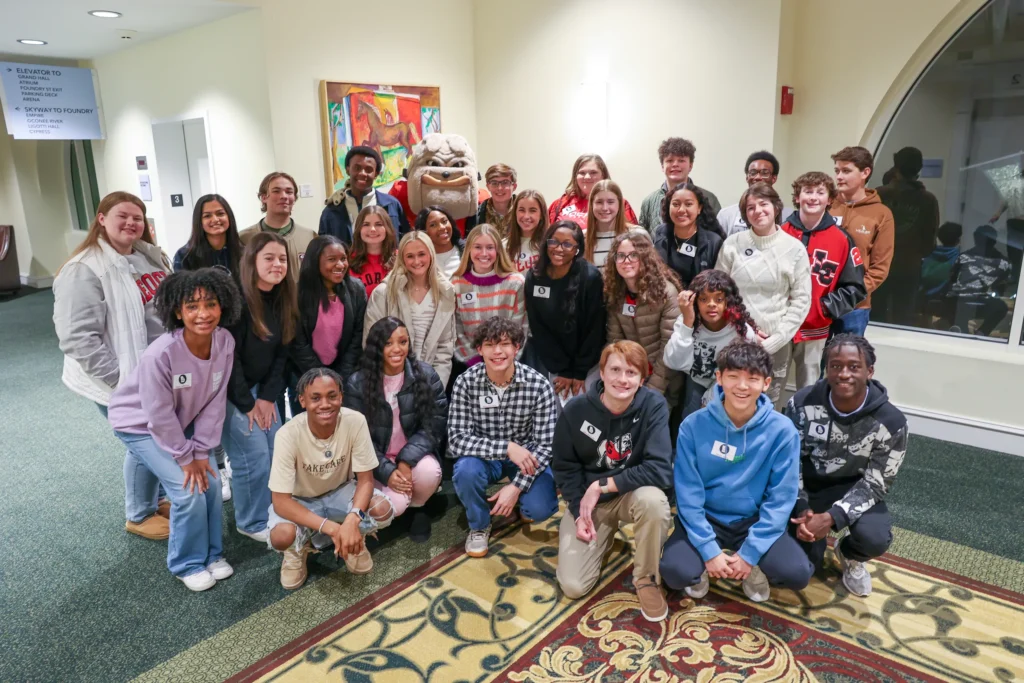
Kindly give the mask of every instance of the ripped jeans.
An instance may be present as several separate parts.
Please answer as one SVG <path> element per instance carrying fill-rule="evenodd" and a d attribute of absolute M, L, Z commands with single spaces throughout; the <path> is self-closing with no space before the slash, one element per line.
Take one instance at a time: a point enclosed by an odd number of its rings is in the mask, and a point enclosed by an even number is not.
<path fill-rule="evenodd" d="M 295 501 L 316 515 L 342 524 L 351 510 L 358 482 L 354 479 L 334 490 L 315 498 L 292 497 Z M 277 524 L 293 524 L 296 528 L 295 541 L 292 547 L 296 550 L 300 549 L 309 541 L 318 550 L 332 545 L 333 541 L 331 537 L 316 530 L 300 526 L 278 515 L 272 503 L 269 508 L 267 528 L 272 531 Z M 365 519 L 360 521 L 359 530 L 364 537 L 390 525 L 394 517 L 393 508 L 386 519 L 378 521 L 373 516 L 373 499 L 371 499 L 371 508 Z M 378 495 L 383 501 L 389 501 L 386 497 Z"/>

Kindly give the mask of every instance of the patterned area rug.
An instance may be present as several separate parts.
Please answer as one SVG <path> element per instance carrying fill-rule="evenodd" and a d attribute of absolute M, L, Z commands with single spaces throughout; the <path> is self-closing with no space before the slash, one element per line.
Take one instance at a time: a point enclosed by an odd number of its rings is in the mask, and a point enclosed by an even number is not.
<path fill-rule="evenodd" d="M 875 591 L 865 600 L 848 594 L 834 569 L 799 593 L 774 588 L 771 601 L 757 605 L 747 601 L 735 581 L 714 581 L 712 593 L 696 603 L 684 596 L 671 596 L 669 619 L 656 625 L 643 620 L 632 586 L 628 527 L 609 553 L 601 583 L 589 597 L 575 602 L 562 597 L 555 581 L 557 524 L 537 528 L 510 527 L 492 539 L 492 551 L 485 559 L 472 559 L 455 547 L 371 597 L 344 611 L 234 677 L 232 681 L 344 681 L 353 683 L 402 682 L 509 681 L 540 683 L 807 681 L 1005 681 L 1024 679 L 1024 596 L 892 556 L 870 564 Z"/>

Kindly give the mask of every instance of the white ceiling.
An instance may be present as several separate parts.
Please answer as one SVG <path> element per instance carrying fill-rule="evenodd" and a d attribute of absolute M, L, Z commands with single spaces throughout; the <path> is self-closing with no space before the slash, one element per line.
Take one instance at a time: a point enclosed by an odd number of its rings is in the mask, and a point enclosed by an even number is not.
<path fill-rule="evenodd" d="M 0 0 L 0 53 L 31 57 L 86 59 L 123 49 L 194 26 L 217 20 L 259 4 L 254 0 Z M 98 19 L 87 14 L 92 10 L 110 10 L 123 13 L 119 19 Z M 20 38 L 46 40 L 46 46 L 29 46 L 16 42 Z M 118 34 L 123 28 L 138 31 L 132 40 L 124 40 Z"/>

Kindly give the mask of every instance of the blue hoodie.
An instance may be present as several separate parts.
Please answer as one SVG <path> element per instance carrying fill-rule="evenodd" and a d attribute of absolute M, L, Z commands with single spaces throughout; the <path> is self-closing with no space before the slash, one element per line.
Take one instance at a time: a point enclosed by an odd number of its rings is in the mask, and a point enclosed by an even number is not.
<path fill-rule="evenodd" d="M 755 415 L 740 429 L 736 428 L 724 409 L 722 387 L 715 386 L 715 399 L 707 407 L 687 416 L 679 430 L 674 475 L 678 516 L 690 540 L 705 562 L 722 553 L 714 531 L 708 520 L 708 516 L 725 525 L 755 516 L 759 518 L 750 528 L 746 539 L 737 552 L 752 567 L 785 531 L 798 495 L 800 443 L 799 434 L 789 419 L 773 410 L 773 404 L 764 393 L 759 397 Z"/>

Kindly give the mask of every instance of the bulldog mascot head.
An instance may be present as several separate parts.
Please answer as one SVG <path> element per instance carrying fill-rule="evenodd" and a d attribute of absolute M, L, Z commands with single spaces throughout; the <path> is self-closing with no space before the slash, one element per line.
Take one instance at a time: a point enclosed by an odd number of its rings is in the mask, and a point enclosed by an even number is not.
<path fill-rule="evenodd" d="M 435 205 L 443 206 L 457 219 L 474 216 L 478 209 L 478 172 L 476 158 L 466 139 L 459 135 L 434 133 L 428 135 L 413 147 L 407 170 L 409 208 L 416 214 L 425 207 Z"/>

